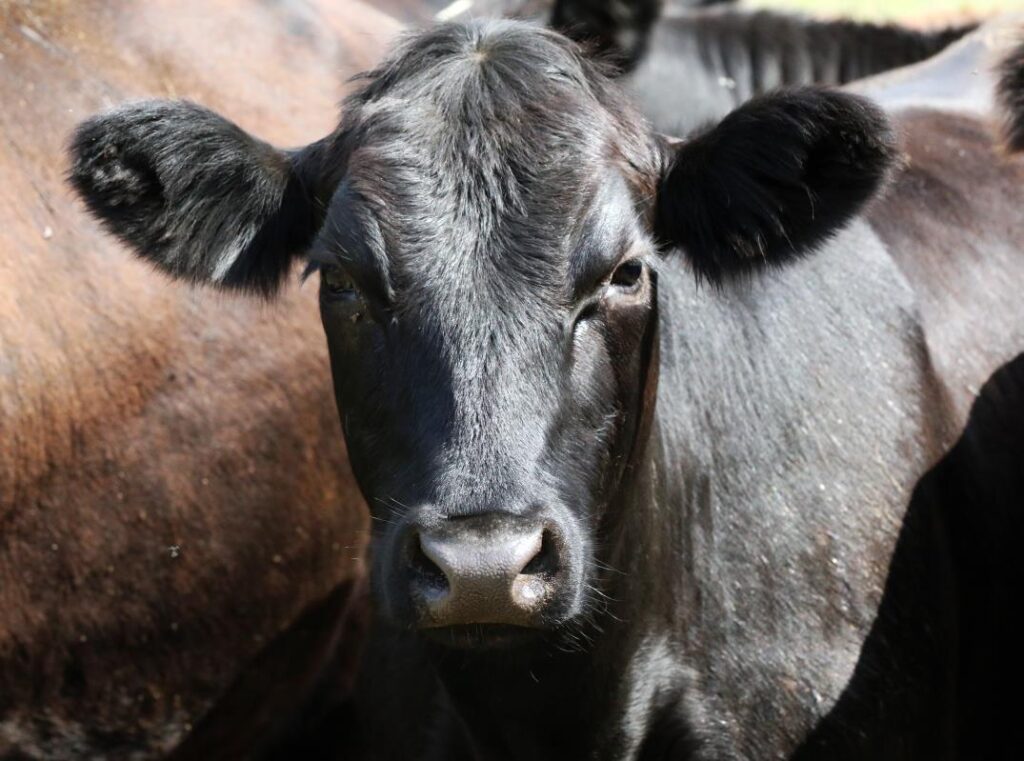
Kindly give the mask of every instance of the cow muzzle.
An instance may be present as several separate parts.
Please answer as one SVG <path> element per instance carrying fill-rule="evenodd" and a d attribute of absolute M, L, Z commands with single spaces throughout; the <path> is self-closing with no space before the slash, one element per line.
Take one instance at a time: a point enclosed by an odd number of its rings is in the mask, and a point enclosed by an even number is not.
<path fill-rule="evenodd" d="M 406 542 L 409 590 L 420 629 L 490 625 L 509 627 L 544 628 L 551 624 L 556 611 L 564 609 L 573 575 L 565 533 L 555 521 L 495 514 L 447 519 L 430 526 L 413 526 Z"/>

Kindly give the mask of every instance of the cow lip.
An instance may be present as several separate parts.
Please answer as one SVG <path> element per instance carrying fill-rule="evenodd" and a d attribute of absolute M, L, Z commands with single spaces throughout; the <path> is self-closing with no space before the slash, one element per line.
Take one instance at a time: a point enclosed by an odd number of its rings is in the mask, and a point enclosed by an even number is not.
<path fill-rule="evenodd" d="M 509 649 L 527 644 L 536 640 L 542 632 L 538 629 L 529 627 L 501 624 L 461 624 L 449 626 L 422 628 L 418 632 L 432 643 L 451 649 L 484 651 Z"/>

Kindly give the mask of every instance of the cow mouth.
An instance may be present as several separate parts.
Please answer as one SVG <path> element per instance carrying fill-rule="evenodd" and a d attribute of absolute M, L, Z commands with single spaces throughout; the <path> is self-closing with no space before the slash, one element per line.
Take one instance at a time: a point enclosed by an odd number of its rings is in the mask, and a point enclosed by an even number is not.
<path fill-rule="evenodd" d="M 419 633 L 430 642 L 451 649 L 479 651 L 512 649 L 533 643 L 541 636 L 542 631 L 535 628 L 503 624 L 462 624 L 449 626 L 420 629 Z"/>

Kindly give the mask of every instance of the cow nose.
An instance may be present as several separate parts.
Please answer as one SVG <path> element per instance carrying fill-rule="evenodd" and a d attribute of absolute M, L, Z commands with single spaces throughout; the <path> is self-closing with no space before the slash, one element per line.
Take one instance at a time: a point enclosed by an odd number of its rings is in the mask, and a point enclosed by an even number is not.
<path fill-rule="evenodd" d="M 432 530 L 420 529 L 412 551 L 411 593 L 421 612 L 421 625 L 425 628 L 477 624 L 500 624 L 530 627 L 537 625 L 540 616 L 553 595 L 558 578 L 557 544 L 551 529 L 540 525 L 528 525 L 498 521 L 465 519 L 451 522 Z"/>

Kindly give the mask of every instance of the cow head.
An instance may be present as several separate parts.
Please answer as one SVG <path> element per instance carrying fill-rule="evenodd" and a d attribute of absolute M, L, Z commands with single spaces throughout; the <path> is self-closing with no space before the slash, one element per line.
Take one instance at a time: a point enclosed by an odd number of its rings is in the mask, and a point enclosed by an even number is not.
<path fill-rule="evenodd" d="M 350 98 L 337 131 L 305 149 L 286 153 L 259 142 L 220 117 L 191 104 L 160 102 L 129 106 L 83 123 L 73 140 L 71 180 L 94 214 L 144 258 L 179 278 L 270 294 L 302 256 L 319 272 L 321 308 L 341 417 L 352 465 L 374 516 L 374 577 L 377 600 L 387 614 L 448 643 L 486 645 L 563 627 L 584 617 L 600 593 L 602 545 L 616 521 L 615 509 L 644 443 L 657 375 L 657 273 L 661 256 L 686 256 L 697 276 L 715 282 L 808 253 L 858 211 L 880 184 L 893 155 L 893 137 L 878 110 L 852 95 L 812 90 L 781 93 L 748 103 L 707 132 L 685 141 L 668 141 L 650 133 L 602 73 L 562 36 L 526 25 L 505 22 L 439 27 L 406 41 Z"/>

